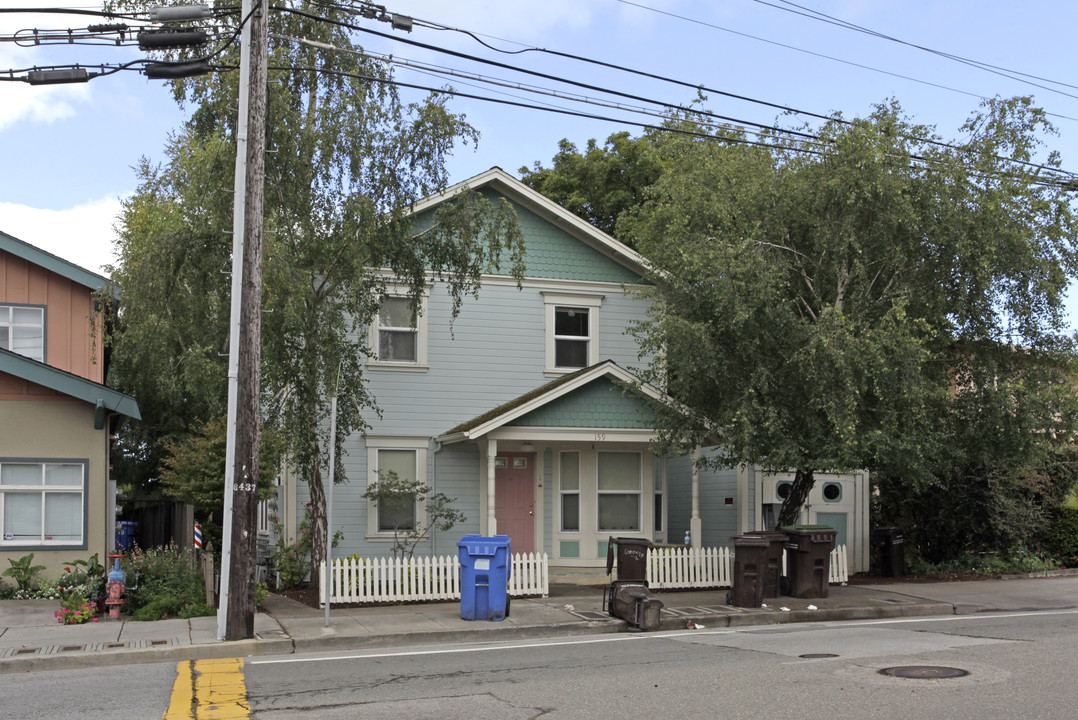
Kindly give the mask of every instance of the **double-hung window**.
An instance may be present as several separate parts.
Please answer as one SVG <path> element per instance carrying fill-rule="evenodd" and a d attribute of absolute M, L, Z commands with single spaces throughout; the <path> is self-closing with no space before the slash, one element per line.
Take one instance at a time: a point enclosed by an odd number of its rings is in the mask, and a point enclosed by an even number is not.
<path fill-rule="evenodd" d="M 562 374 L 593 365 L 599 361 L 599 312 L 603 295 L 573 294 L 558 292 L 543 292 L 546 312 L 546 374 Z"/>
<path fill-rule="evenodd" d="M 45 361 L 45 310 L 42 306 L 0 305 L 0 348 L 5 349 L 41 362 Z"/>
<path fill-rule="evenodd" d="M 412 298 L 405 294 L 387 294 L 382 297 L 377 316 L 371 324 L 370 344 L 376 356 L 367 362 L 371 368 L 421 371 L 427 369 L 427 320 L 426 316 L 428 294 L 424 292 L 417 305 L 413 305 Z"/>
<path fill-rule="evenodd" d="M 367 437 L 369 483 L 373 484 L 393 479 L 407 483 L 422 486 L 426 484 L 427 445 L 425 438 L 405 438 Z M 371 501 L 368 506 L 367 534 L 369 539 L 392 539 L 397 533 L 410 533 L 424 528 L 425 503 L 410 496 L 396 501 L 383 499 L 377 502 Z"/>
<path fill-rule="evenodd" d="M 44 461 L 0 460 L 0 545 L 31 546 L 84 546 L 84 518 L 85 486 L 87 466 L 86 461 Z"/>
<path fill-rule="evenodd" d="M 641 531 L 642 464 L 640 452 L 598 452 L 598 532 L 629 531 Z"/>
<path fill-rule="evenodd" d="M 562 452 L 560 456 L 559 481 L 560 509 L 560 528 L 562 532 L 580 532 L 580 452 Z"/>

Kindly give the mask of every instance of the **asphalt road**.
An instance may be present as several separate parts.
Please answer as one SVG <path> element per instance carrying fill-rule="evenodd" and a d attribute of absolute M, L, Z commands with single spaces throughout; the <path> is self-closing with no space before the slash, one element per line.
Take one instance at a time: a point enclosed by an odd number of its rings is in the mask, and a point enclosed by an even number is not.
<path fill-rule="evenodd" d="M 1070 608 L 916 619 L 805 624 L 667 633 L 607 635 L 545 641 L 407 648 L 349 653 L 249 658 L 240 665 L 156 664 L 107 669 L 45 672 L 0 676 L 0 693 L 5 716 L 16 718 L 71 718 L 250 717 L 267 719 L 436 718 L 447 720 L 590 718 L 916 718 L 948 720 L 999 718 L 1071 718 L 1078 700 L 1072 671 L 1078 664 L 1078 610 Z M 878 671 L 895 666 L 953 667 L 970 672 L 968 676 L 948 679 L 893 678 Z M 239 701 L 230 707 L 227 687 L 240 681 Z M 826 654 L 834 657 L 807 659 L 805 654 Z"/>

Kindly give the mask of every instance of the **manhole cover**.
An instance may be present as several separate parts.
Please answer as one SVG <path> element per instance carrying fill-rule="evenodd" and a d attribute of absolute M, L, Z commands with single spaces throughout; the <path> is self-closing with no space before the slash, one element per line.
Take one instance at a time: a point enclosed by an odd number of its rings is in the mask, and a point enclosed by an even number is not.
<path fill-rule="evenodd" d="M 881 674 L 902 678 L 925 679 L 940 679 L 964 677 L 969 675 L 968 671 L 957 668 L 941 666 L 898 666 L 879 670 Z"/>
<path fill-rule="evenodd" d="M 829 653 L 807 653 L 799 655 L 800 658 L 809 659 L 819 659 L 839 657 L 839 654 Z"/>

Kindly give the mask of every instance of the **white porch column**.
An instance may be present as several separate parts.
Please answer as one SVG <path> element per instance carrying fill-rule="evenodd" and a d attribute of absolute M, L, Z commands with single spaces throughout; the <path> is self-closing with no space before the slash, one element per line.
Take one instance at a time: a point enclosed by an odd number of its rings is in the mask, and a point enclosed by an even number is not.
<path fill-rule="evenodd" d="M 487 441 L 487 535 L 490 536 L 497 534 L 497 523 L 495 511 L 495 489 L 496 485 L 495 478 L 495 460 L 497 453 L 497 440 L 488 438 Z"/>
<path fill-rule="evenodd" d="M 692 450 L 691 498 L 692 504 L 690 526 L 691 542 L 692 546 L 697 548 L 702 547 L 702 522 L 700 514 L 699 471 L 698 462 L 701 458 L 701 450 L 699 445 Z"/>

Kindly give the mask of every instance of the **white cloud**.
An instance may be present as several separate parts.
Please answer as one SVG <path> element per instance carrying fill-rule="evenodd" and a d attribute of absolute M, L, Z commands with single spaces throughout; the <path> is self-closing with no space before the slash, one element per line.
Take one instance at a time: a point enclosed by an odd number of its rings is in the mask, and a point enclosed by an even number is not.
<path fill-rule="evenodd" d="M 47 210 L 9 203 L 0 202 L 0 230 L 21 240 L 91 271 L 105 275 L 104 265 L 115 263 L 116 259 L 113 252 L 115 235 L 113 226 L 120 211 L 120 199 L 106 198 L 65 210 Z"/>
<path fill-rule="evenodd" d="M 49 87 L 34 87 L 21 83 L 0 83 L 0 132 L 22 120 L 49 123 L 76 115 L 75 103 L 86 103 L 90 97 L 89 88 L 85 85 L 68 85 Z"/>

